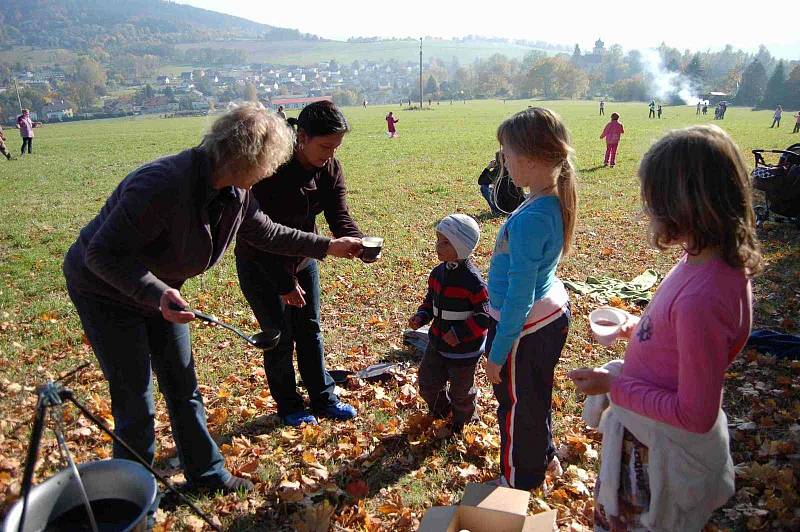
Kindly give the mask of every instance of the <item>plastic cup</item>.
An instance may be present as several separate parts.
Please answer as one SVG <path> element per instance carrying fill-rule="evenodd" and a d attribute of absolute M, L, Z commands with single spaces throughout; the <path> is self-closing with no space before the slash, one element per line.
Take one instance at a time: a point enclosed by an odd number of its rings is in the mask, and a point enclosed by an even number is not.
<path fill-rule="evenodd" d="M 627 322 L 627 317 L 625 313 L 617 309 L 610 307 L 601 307 L 591 312 L 589 316 L 590 327 L 597 341 L 601 344 L 607 346 L 613 344 L 619 334 L 620 328 Z"/>
<path fill-rule="evenodd" d="M 362 253 L 361 260 L 366 263 L 371 263 L 377 261 L 381 253 L 384 239 L 380 237 L 369 236 L 362 238 Z"/>

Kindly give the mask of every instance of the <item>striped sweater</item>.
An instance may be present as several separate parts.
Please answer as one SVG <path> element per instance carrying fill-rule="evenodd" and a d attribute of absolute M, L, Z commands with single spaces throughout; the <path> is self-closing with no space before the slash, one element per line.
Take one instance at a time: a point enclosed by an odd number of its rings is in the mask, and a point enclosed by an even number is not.
<path fill-rule="evenodd" d="M 443 357 L 461 359 L 477 357 L 482 354 L 487 331 L 491 319 L 488 313 L 488 293 L 486 285 L 479 271 L 471 260 L 467 259 L 456 262 L 447 263 L 443 262 L 433 269 L 429 277 L 427 294 L 423 303 L 417 311 L 417 316 L 421 318 L 423 325 L 432 322 L 429 331 L 429 339 Z M 441 338 L 451 329 L 460 342 L 454 346 L 449 345 Z"/>

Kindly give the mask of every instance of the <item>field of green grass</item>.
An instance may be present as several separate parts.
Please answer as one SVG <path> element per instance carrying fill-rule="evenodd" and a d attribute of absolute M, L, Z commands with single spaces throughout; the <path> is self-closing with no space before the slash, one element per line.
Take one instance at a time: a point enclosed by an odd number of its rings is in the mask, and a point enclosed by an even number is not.
<path fill-rule="evenodd" d="M 206 48 L 210 46 L 219 49 L 240 49 L 246 52 L 248 62 L 259 62 L 282 65 L 310 65 L 334 59 L 341 64 L 348 64 L 355 60 L 364 61 L 387 61 L 393 59 L 404 62 L 418 58 L 419 40 L 391 40 L 371 42 L 319 41 L 282 41 L 242 40 L 181 44 L 175 46 L 179 49 Z M 515 44 L 480 41 L 468 42 L 458 42 L 446 40 L 428 40 L 423 43 L 423 49 L 426 61 L 431 58 L 438 58 L 448 63 L 455 57 L 462 64 L 470 63 L 477 59 L 485 59 L 494 54 L 502 54 L 510 58 L 521 59 L 534 48 Z"/>
<path fill-rule="evenodd" d="M 34 67 L 41 67 L 55 65 L 60 65 L 64 67 L 74 62 L 78 56 L 75 52 L 65 49 L 45 49 L 23 46 L 19 46 L 8 50 L 0 50 L 0 62 L 5 63 L 14 64 L 19 61 L 23 64 L 29 64 Z"/>
<path fill-rule="evenodd" d="M 278 427 L 260 364 L 260 354 L 247 349 L 221 330 L 201 325 L 192 326 L 194 353 L 213 432 L 219 436 L 230 468 L 259 480 L 259 490 L 252 497 L 203 498 L 199 503 L 233 529 L 249 530 L 309 517 L 326 496 L 340 528 L 409 530 L 427 506 L 455 501 L 465 482 L 496 476 L 497 435 L 490 387 L 480 370 L 482 424 L 457 441 L 437 438 L 437 428 L 414 414 L 424 407 L 413 395 L 415 358 L 402 348 L 402 330 L 423 297 L 427 275 L 435 263 L 433 226 L 442 217 L 457 210 L 479 219 L 483 234 L 475 258 L 484 273 L 501 219 L 490 216 L 476 184 L 478 174 L 498 148 L 494 131 L 503 119 L 534 101 L 472 101 L 439 105 L 423 112 L 388 106 L 343 109 L 352 127 L 338 153 L 346 172 L 351 212 L 364 232 L 385 237 L 383 259 L 375 264 L 327 259 L 321 267 L 323 322 L 329 368 L 359 369 L 384 359 L 404 363 L 395 384 L 364 384 L 344 392 L 344 398 L 361 407 L 358 420 L 337 426 L 325 421 L 318 429 L 297 430 Z M 60 267 L 64 252 L 126 174 L 144 162 L 195 145 L 213 118 L 136 118 L 49 125 L 36 130 L 33 155 L 19 158 L 19 139 L 14 130 L 6 131 L 15 161 L 0 161 L 0 507 L 14 498 L 18 486 L 33 401 L 32 387 L 85 361 L 95 362 L 64 288 Z M 559 273 L 563 279 L 584 280 L 590 274 L 630 279 L 649 267 L 666 274 L 677 254 L 652 250 L 647 244 L 646 223 L 640 213 L 636 167 L 641 156 L 665 130 L 714 121 L 687 107 L 666 107 L 663 119 L 647 119 L 647 104 L 607 104 L 605 113 L 619 112 L 625 129 L 615 169 L 601 167 L 605 144 L 598 137 L 607 119 L 599 116 L 596 102 L 534 102 L 559 112 L 571 131 L 580 173 L 578 234 L 574 253 L 562 262 Z M 760 231 L 769 265 L 768 273 L 756 280 L 756 324 L 797 333 L 797 294 L 800 289 L 799 229 L 772 222 Z M 622 353 L 621 345 L 609 350 L 590 341 L 585 317 L 596 303 L 587 298 L 573 297 L 574 322 L 557 374 L 554 422 L 560 444 L 598 446 L 597 435 L 582 429 L 579 400 L 564 373 L 573 367 L 601 363 Z M 193 305 L 251 331 L 256 323 L 238 288 L 231 251 L 220 266 L 187 283 L 182 294 Z M 786 118 L 785 128 L 769 129 L 771 113 L 733 107 L 719 125 L 728 130 L 745 153 L 754 148 L 783 148 L 800 140 Z M 537 494 L 537 502 L 559 508 L 561 524 L 586 523 L 592 497 L 556 480 L 556 491 Z M 73 383 L 77 395 L 108 417 L 107 389 L 96 367 Z M 108 455 L 110 447 L 98 434 L 70 430 L 71 443 L 84 461 Z M 162 529 L 189 527 L 192 521 L 186 508 L 160 514 Z M 173 451 L 163 405 L 159 403 L 159 439 L 164 459 Z M 331 477 L 309 484 L 310 452 Z M 384 116 L 391 109 L 397 114 L 399 138 L 386 137 Z M 42 474 L 58 466 L 52 441 L 43 454 Z M 597 461 L 579 453 L 573 465 L 594 474 Z M 306 496 L 300 503 L 285 495 L 297 481 Z"/>

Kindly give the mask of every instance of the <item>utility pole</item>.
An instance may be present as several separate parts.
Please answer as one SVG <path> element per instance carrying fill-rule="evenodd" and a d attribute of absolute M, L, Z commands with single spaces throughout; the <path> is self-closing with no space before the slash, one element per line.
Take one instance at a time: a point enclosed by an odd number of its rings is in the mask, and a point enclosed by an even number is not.
<path fill-rule="evenodd" d="M 420 38 L 420 52 L 419 73 L 420 71 L 419 78 L 420 102 L 420 110 L 424 109 L 423 108 L 423 82 L 422 78 L 423 74 L 423 62 L 422 64 L 423 57 L 422 46 L 423 38 Z"/>
<path fill-rule="evenodd" d="M 16 77 L 15 76 L 14 81 L 17 96 L 18 98 L 18 102 L 20 110 L 20 112 L 22 111 L 22 107 L 21 102 L 20 95 L 17 83 Z"/>

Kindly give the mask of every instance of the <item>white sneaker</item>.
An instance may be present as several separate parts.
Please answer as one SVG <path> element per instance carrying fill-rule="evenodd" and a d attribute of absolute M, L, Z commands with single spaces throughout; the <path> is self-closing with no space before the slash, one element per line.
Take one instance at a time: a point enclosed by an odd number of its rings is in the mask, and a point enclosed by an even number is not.
<path fill-rule="evenodd" d="M 563 469 L 557 456 L 554 456 L 549 463 L 547 467 L 547 472 L 553 474 L 551 475 L 557 478 L 563 476 Z"/>

